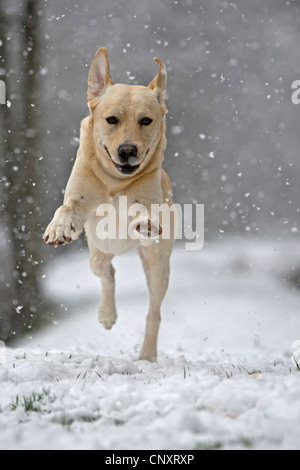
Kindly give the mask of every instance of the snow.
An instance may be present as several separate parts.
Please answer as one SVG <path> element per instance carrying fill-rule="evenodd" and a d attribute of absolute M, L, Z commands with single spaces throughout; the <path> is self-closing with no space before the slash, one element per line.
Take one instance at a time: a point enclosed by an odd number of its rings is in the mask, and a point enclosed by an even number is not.
<path fill-rule="evenodd" d="M 89 271 L 87 251 L 58 256 L 42 278 L 45 289 L 63 308 L 66 318 L 41 332 L 25 339 L 14 348 L 6 348 L 6 361 L 0 368 L 0 449 L 152 449 L 186 450 L 199 449 L 300 449 L 300 375 L 291 354 L 298 360 L 300 339 L 299 292 L 286 280 L 294 270 L 297 245 L 292 241 L 255 242 L 246 239 L 206 245 L 202 252 L 186 252 L 178 245 L 173 256 L 171 285 L 163 307 L 163 315 L 159 344 L 159 360 L 155 365 L 137 360 L 143 337 L 148 295 L 140 262 L 135 252 L 115 259 L 119 321 L 112 331 L 106 332 L 97 322 L 96 310 L 100 294 L 100 281 Z"/>

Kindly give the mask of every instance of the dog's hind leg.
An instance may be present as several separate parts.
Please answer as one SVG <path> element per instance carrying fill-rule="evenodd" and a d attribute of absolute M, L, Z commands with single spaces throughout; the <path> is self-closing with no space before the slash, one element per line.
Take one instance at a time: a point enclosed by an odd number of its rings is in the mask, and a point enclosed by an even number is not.
<path fill-rule="evenodd" d="M 90 262 L 91 268 L 95 275 L 101 279 L 102 287 L 102 293 L 101 302 L 98 311 L 99 320 L 106 329 L 111 329 L 116 322 L 117 318 L 117 314 L 115 300 L 115 271 L 112 264 L 113 255 L 106 254 L 100 251 L 89 242 L 90 256 Z"/>
<path fill-rule="evenodd" d="M 142 259 L 150 294 L 150 307 L 147 319 L 145 337 L 143 347 L 140 356 L 140 360 L 146 360 L 151 362 L 155 362 L 157 358 L 157 346 L 158 336 L 161 319 L 161 315 L 160 311 L 162 302 L 166 294 L 169 285 L 170 267 L 170 257 L 173 246 L 173 241 L 161 240 L 159 244 L 154 243 L 154 244 L 148 247 L 140 247 L 139 252 Z"/>

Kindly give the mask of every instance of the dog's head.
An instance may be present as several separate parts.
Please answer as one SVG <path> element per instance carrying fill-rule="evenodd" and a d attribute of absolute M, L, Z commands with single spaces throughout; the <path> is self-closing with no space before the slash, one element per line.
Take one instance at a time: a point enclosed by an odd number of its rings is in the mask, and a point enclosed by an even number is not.
<path fill-rule="evenodd" d="M 106 48 L 100 48 L 94 57 L 89 76 L 88 103 L 94 122 L 94 140 L 103 166 L 110 173 L 119 178 L 127 177 L 135 174 L 147 167 L 154 155 L 158 145 L 164 137 L 164 118 L 167 111 L 165 105 L 165 96 L 167 81 L 166 69 L 162 61 L 157 58 L 153 59 L 159 64 L 159 70 L 157 75 L 148 87 L 117 84 L 113 85 L 113 81 L 110 72 L 108 54 Z"/>

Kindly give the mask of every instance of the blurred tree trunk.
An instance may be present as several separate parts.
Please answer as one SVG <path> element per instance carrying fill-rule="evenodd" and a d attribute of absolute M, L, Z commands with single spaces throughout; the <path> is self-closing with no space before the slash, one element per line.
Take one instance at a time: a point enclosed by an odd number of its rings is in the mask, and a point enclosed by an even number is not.
<path fill-rule="evenodd" d="M 39 100 L 41 96 L 41 87 L 38 79 L 42 56 L 42 29 L 41 25 L 42 5 L 40 0 L 26 0 L 23 4 L 23 14 L 21 18 L 21 43 L 18 70 L 20 87 L 10 109 L 4 106 L 1 112 L 1 125 L 5 137 L 3 142 L 5 159 L 6 182 L 2 206 L 11 253 L 12 262 L 11 277 L 7 293 L 5 313 L 10 316 L 10 328 L 7 332 L 7 322 L 4 322 L 5 331 L 0 332 L 3 340 L 9 341 L 11 332 L 19 333 L 34 327 L 43 302 L 43 297 L 40 290 L 39 279 L 39 271 L 43 253 L 40 222 L 41 218 L 41 206 L 39 186 L 41 182 L 39 143 L 40 139 L 40 111 Z M 7 72 L 10 58 L 6 41 L 6 34 L 1 31 L 3 35 L 2 55 Z M 8 21 L 0 2 L 0 26 L 7 30 Z"/>
<path fill-rule="evenodd" d="M 14 111 L 5 105 L 0 105 L 0 150 L 1 154 L 0 159 L 0 217 L 4 227 L 4 231 L 7 243 L 5 248 L 9 248 L 8 243 L 11 238 L 10 233 L 10 218 L 7 212 L 9 202 L 10 182 L 11 182 L 9 161 L 13 159 L 14 125 L 12 115 Z M 11 327 L 12 303 L 13 288 L 11 280 L 9 277 L 13 265 L 8 262 L 12 259 L 6 251 L 5 256 L 5 262 L 2 267 L 0 278 L 1 311 L 0 318 L 0 339 L 6 339 Z M 5 13 L 4 4 L 0 0 L 0 78 L 6 83 L 6 97 L 11 97 L 10 86 L 8 75 L 10 66 L 9 62 L 6 37 L 8 36 L 10 29 L 9 19 Z"/>

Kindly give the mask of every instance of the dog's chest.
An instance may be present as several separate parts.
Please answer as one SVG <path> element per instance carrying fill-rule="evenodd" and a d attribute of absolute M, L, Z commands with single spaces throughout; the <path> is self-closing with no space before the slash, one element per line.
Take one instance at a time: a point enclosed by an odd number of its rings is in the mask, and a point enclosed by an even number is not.
<path fill-rule="evenodd" d="M 130 225 L 131 219 L 128 214 L 129 208 L 128 201 L 126 197 L 115 196 L 114 198 L 110 198 L 109 201 L 101 204 L 91 214 L 85 226 L 88 239 L 91 242 L 102 252 L 118 255 L 131 251 L 139 246 L 139 240 L 133 240 L 128 234 L 128 229 Z"/>

